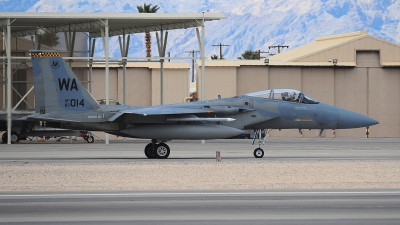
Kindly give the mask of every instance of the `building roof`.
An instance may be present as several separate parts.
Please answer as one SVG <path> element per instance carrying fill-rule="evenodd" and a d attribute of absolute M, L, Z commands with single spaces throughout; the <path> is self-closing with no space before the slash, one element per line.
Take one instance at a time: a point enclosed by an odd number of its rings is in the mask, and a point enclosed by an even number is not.
<path fill-rule="evenodd" d="M 333 58 L 339 59 L 336 66 L 348 66 L 352 67 L 356 66 L 356 60 L 355 51 L 380 51 L 380 62 L 382 66 L 400 66 L 400 45 L 370 35 L 365 31 L 354 32 L 328 36 L 317 37 L 315 41 L 310 43 L 284 52 L 273 56 L 269 57 L 269 65 L 274 66 L 286 65 L 287 66 L 333 66 L 332 62 Z"/>
<path fill-rule="evenodd" d="M 265 65 L 264 60 L 228 60 L 222 59 L 224 60 L 205 60 L 205 64 L 206 66 L 215 67 L 233 67 L 248 66 L 261 65 Z M 202 64 L 202 61 L 200 60 L 196 60 L 196 64 L 199 68 Z"/>
<path fill-rule="evenodd" d="M 3 27 L 7 26 L 7 19 L 11 19 L 12 33 L 12 37 L 22 37 L 30 35 L 34 35 L 38 33 L 53 33 L 70 31 L 83 32 L 89 32 L 91 37 L 101 37 L 101 33 L 99 28 L 105 26 L 105 21 L 108 20 L 109 32 L 109 36 L 157 31 L 164 30 L 181 29 L 201 26 L 202 20 L 207 21 L 226 19 L 226 16 L 222 13 L 132 13 L 56 13 L 34 12 L 2 12 L 0 15 L 0 25 Z"/>
<path fill-rule="evenodd" d="M 367 35 L 366 31 L 357 31 L 359 32 L 354 32 L 336 35 L 328 36 L 317 37 L 315 42 L 310 43 L 278 54 L 273 56 L 269 57 L 270 63 L 275 62 L 279 63 L 279 61 L 285 62 L 295 62 L 302 58 L 309 55 L 318 53 L 318 52 L 338 46 L 343 44 L 351 40 L 353 40 L 361 36 Z"/>
<path fill-rule="evenodd" d="M 317 37 L 315 41 L 299 47 L 271 56 L 267 59 L 255 60 L 206 60 L 204 65 L 212 67 L 229 67 L 252 66 L 258 65 L 279 66 L 316 66 L 329 67 L 333 66 L 352 67 L 356 67 L 356 51 L 378 51 L 380 55 L 380 64 L 384 67 L 396 67 L 400 66 L 400 45 L 370 35 L 365 31 L 354 32 L 328 36 Z M 201 67 L 201 62 L 199 59 L 196 64 Z M 337 59 L 337 63 L 333 65 L 333 59 Z"/>
<path fill-rule="evenodd" d="M 127 62 L 127 68 L 143 68 L 156 69 L 160 69 L 160 62 Z M 163 64 L 164 69 L 185 69 L 189 70 L 190 69 L 189 65 L 185 62 L 164 62 L 164 66 Z M 93 68 L 104 68 L 106 63 L 102 62 L 95 62 L 97 63 L 93 63 Z M 112 68 L 117 67 L 121 67 L 123 66 L 119 64 L 121 63 L 110 63 L 109 67 Z M 87 64 L 78 64 L 76 67 L 80 66 L 81 67 L 87 67 Z"/>

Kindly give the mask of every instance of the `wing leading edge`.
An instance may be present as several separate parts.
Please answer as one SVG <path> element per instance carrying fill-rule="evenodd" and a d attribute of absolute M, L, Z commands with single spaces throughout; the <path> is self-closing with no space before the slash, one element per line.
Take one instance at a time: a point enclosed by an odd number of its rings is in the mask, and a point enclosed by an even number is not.
<path fill-rule="evenodd" d="M 189 108 L 161 106 L 155 106 L 157 107 L 151 107 L 139 108 L 123 110 L 115 114 L 115 115 L 108 119 L 109 123 L 114 121 L 121 116 L 125 114 L 133 114 L 145 116 L 168 115 L 177 115 L 200 114 L 206 114 L 215 113 L 215 111 L 211 109 L 203 108 Z M 209 119 L 213 119 L 213 121 L 232 121 L 235 119 L 229 120 L 225 120 L 228 119 L 232 119 L 230 118 L 209 118 Z M 197 117 L 193 117 L 193 119 L 188 119 L 186 116 L 184 119 L 186 121 L 199 121 L 201 120 Z M 174 120 L 177 121 L 177 117 L 173 119 L 169 121 L 172 121 Z M 204 119 L 208 119 L 207 118 L 203 118 L 203 121 L 205 121 Z"/>

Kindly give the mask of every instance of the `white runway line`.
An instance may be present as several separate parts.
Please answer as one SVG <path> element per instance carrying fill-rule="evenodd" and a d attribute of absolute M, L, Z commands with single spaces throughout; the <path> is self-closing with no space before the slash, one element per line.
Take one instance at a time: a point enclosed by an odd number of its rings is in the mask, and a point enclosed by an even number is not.
<path fill-rule="evenodd" d="M 293 191 L 283 192 L 276 192 L 273 191 L 269 192 L 173 192 L 153 193 L 149 192 L 143 193 L 82 193 L 48 194 L 0 194 L 0 198 L 13 197 L 69 197 L 122 197 L 120 196 L 127 197 L 156 196 L 164 196 L 179 195 L 184 196 L 195 195 L 199 196 L 204 195 L 204 196 L 211 195 L 225 195 L 229 196 L 234 195 L 273 195 L 315 195 L 338 194 L 353 194 L 357 195 L 374 194 L 399 194 L 400 196 L 400 191 L 299 191 L 291 192 Z"/>

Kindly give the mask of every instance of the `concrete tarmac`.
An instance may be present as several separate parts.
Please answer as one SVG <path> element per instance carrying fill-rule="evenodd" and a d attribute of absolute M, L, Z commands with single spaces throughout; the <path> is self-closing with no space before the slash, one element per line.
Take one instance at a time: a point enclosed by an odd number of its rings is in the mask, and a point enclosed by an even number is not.
<path fill-rule="evenodd" d="M 253 155 L 253 151 L 259 144 L 251 145 L 252 140 L 232 140 L 228 139 L 220 140 L 206 140 L 204 144 L 200 141 L 186 141 L 174 140 L 167 143 L 171 147 L 171 152 L 170 156 L 167 160 L 171 162 L 194 161 L 215 161 L 216 151 L 220 151 L 223 160 L 230 161 L 269 160 L 277 161 L 316 160 L 400 160 L 400 138 L 353 138 L 349 139 L 341 138 L 267 138 L 265 143 L 262 147 L 265 152 L 264 158 L 260 159 L 255 159 Z M 75 141 L 71 143 L 67 140 L 62 140 L 60 143 L 53 140 L 43 143 L 39 143 L 32 141 L 22 141 L 22 144 L 16 144 L 10 145 L 0 144 L 0 164 L 19 163 L 32 163 L 36 162 L 45 163 L 53 163 L 100 162 L 131 162 L 148 160 L 144 154 L 144 148 L 149 140 L 131 139 L 127 141 L 120 140 L 112 141 L 108 146 L 100 141 L 95 144 L 84 144 L 83 140 Z"/>
<path fill-rule="evenodd" d="M 0 192 L 0 224 L 208 224 L 385 224 L 398 224 L 400 220 L 400 189 L 392 189 L 368 190 L 364 189 L 338 190 L 262 190 L 154 191 L 134 191 L 38 192 Z M 264 146 L 265 156 L 261 159 L 253 158 L 253 149 L 259 145 L 251 146 L 251 140 L 210 140 L 203 144 L 199 141 L 173 141 L 168 143 L 171 148 L 170 162 L 202 162 L 215 161 L 215 151 L 221 151 L 223 161 L 253 161 L 257 160 L 272 161 L 359 160 L 363 161 L 400 160 L 400 139 L 394 138 L 349 139 L 317 138 L 268 138 Z M 130 139 L 126 141 L 112 141 L 108 146 L 100 142 L 96 144 L 83 144 L 82 140 L 70 144 L 66 139 L 59 142 L 51 141 L 44 143 L 25 141 L 20 144 L 8 145 L 0 144 L 0 164 L 7 164 L 99 162 L 150 162 L 164 161 L 157 159 L 147 159 L 142 151 L 148 141 Z"/>
<path fill-rule="evenodd" d="M 175 191 L 149 192 L 143 191 L 121 192 L 70 192 L 56 193 L 52 192 L 44 193 L 0 193 L 0 224 L 164 224 L 234 224 L 356 224 L 397 224 L 400 220 L 400 190 L 315 190 L 311 191 L 301 190 L 274 191 L 262 190 L 257 191 L 251 190 L 236 191 L 224 190 L 222 191 Z"/>

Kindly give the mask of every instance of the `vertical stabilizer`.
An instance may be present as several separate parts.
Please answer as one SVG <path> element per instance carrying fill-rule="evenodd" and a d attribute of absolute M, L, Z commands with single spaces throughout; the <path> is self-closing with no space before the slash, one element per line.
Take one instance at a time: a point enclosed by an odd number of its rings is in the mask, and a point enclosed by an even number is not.
<path fill-rule="evenodd" d="M 42 51 L 31 51 L 31 54 L 33 66 L 34 82 L 35 96 L 35 111 L 40 114 L 49 113 L 55 111 L 87 111 L 96 110 L 100 107 L 97 102 L 85 88 L 71 69 L 62 58 L 59 53 L 52 51 Z"/>

